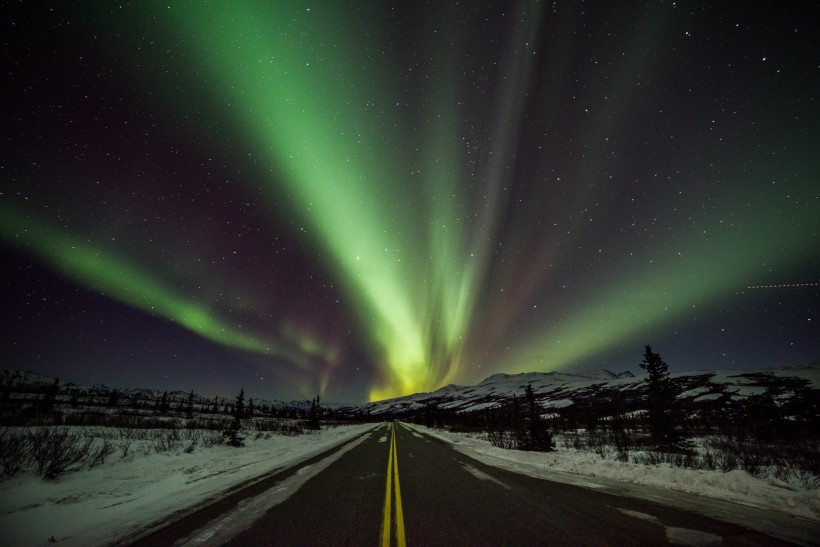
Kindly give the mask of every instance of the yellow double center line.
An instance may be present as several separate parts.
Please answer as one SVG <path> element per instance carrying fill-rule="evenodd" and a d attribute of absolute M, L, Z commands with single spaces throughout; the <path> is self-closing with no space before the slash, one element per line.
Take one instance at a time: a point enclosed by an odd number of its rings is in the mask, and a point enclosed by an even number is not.
<path fill-rule="evenodd" d="M 391 543 L 391 527 L 392 523 L 391 514 L 393 501 L 392 496 L 393 490 L 395 490 L 396 524 L 396 543 L 398 547 L 405 547 L 406 545 L 402 506 L 399 479 L 398 465 L 396 449 L 396 424 L 391 424 L 391 437 L 387 471 L 385 500 L 381 538 L 381 547 L 390 547 Z"/>

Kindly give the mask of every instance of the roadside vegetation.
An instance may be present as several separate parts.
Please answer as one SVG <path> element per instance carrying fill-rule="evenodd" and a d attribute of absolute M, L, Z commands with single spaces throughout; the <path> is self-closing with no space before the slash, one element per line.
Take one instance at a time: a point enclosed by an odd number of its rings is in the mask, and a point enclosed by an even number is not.
<path fill-rule="evenodd" d="M 51 386 L 14 388 L 5 385 L 0 403 L 0 480 L 7 479 L 22 471 L 33 471 L 49 481 L 69 471 L 95 467 L 107 462 L 125 462 L 152 454 L 181 454 L 223 445 L 241 447 L 248 438 L 256 441 L 277 436 L 299 436 L 339 423 L 335 413 L 320 406 L 318 396 L 309 406 L 296 404 L 255 405 L 253 399 L 245 400 L 244 389 L 236 397 L 205 399 L 191 393 L 139 393 L 126 396 L 116 390 L 101 390 L 91 393 L 68 386 L 62 388 L 56 380 Z"/>
<path fill-rule="evenodd" d="M 820 405 L 815 390 L 795 379 L 783 378 L 771 381 L 763 392 L 744 397 L 715 396 L 703 391 L 709 400 L 695 404 L 685 394 L 701 387 L 670 379 L 667 363 L 647 345 L 640 365 L 648 372 L 643 384 L 629 391 L 601 388 L 579 394 L 559 405 L 542 402 L 529 385 L 522 386 L 520 397 L 471 412 L 454 412 L 431 403 L 421 409 L 391 417 L 481 437 L 496 447 L 515 450 L 560 451 L 595 455 L 604 460 L 650 465 L 662 464 L 699 470 L 729 471 L 742 470 L 760 479 L 796 484 L 809 489 L 820 488 Z M 550 440 L 535 443 L 533 438 Z"/>
<path fill-rule="evenodd" d="M 155 453 L 185 453 L 221 445 L 240 447 L 248 441 L 306 434 L 337 423 L 398 420 L 479 436 L 498 448 L 514 450 L 592 454 L 603 460 L 650 465 L 668 465 L 699 470 L 742 471 L 763 479 L 820 488 L 820 398 L 817 391 L 806 379 L 772 376 L 763 372 L 743 375 L 756 384 L 744 394 L 716 388 L 705 375 L 670 378 L 668 365 L 647 345 L 640 365 L 647 373 L 645 380 L 622 388 L 603 385 L 558 393 L 537 393 L 530 384 L 521 385 L 519 394 L 506 398 L 481 401 L 476 410 L 458 411 L 431 398 L 400 412 L 371 414 L 369 407 L 323 408 L 319 399 L 289 404 L 272 404 L 246 399 L 244 390 L 231 397 L 204 398 L 189 392 L 118 391 L 106 388 L 82 390 L 70 384 L 23 386 L 7 380 L 0 386 L 0 481 L 23 471 L 35 472 L 50 480 L 66 472 Z"/>

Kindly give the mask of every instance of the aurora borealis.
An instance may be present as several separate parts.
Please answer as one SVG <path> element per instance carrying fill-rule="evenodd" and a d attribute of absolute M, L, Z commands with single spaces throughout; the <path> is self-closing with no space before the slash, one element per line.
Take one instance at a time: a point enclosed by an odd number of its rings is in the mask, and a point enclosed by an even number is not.
<path fill-rule="evenodd" d="M 5 86 L 0 204 L 4 367 L 30 369 L 74 381 L 187 389 L 224 395 L 244 386 L 253 396 L 372 400 L 481 380 L 496 372 L 637 368 L 644 343 L 650 343 L 675 370 L 804 364 L 820 359 L 818 304 L 820 272 L 820 124 L 818 47 L 808 7 L 690 3 L 474 2 L 237 2 L 64 2 L 52 7 L 17 4 L 3 7 Z"/>

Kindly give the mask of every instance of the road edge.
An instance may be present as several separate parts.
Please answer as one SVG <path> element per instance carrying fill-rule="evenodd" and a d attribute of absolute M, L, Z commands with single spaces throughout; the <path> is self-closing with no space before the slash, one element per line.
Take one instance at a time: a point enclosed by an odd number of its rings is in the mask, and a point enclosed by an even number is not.
<path fill-rule="evenodd" d="M 695 513 L 763 533 L 783 540 L 801 545 L 813 546 L 820 535 L 820 523 L 798 516 L 768 508 L 748 505 L 742 503 L 647 485 L 637 484 L 609 478 L 540 469 L 526 462 L 513 462 L 475 451 L 437 433 L 434 429 L 405 422 L 400 423 L 407 428 L 449 445 L 459 453 L 476 461 L 492 467 L 538 479 L 600 491 L 624 497 L 644 499 L 671 507 Z M 746 519 L 739 515 L 746 512 Z"/>
<path fill-rule="evenodd" d="M 161 530 L 212 506 L 227 497 L 240 495 L 244 491 L 249 490 L 262 482 L 276 478 L 283 480 L 295 473 L 302 467 L 325 458 L 340 450 L 345 446 L 372 432 L 384 423 L 378 422 L 351 438 L 343 439 L 332 445 L 317 451 L 305 454 L 286 464 L 252 478 L 246 479 L 226 489 L 207 497 L 199 503 L 174 512 L 161 520 L 153 521 L 144 527 L 119 537 L 107 544 L 109 547 L 133 545 L 154 534 Z"/>

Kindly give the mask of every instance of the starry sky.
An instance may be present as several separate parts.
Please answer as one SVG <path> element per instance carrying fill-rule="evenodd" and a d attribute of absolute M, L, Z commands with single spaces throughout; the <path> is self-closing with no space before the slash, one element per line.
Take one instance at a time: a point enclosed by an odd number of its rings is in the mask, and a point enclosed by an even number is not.
<path fill-rule="evenodd" d="M 638 370 L 645 343 L 653 345 L 674 371 L 799 365 L 820 359 L 820 52 L 812 3 L 773 2 L 303 1 L 123 2 L 7 2 L 0 7 L 4 73 L 0 170 L 0 340 L 3 368 L 29 369 L 79 383 L 189 390 L 227 397 L 243 386 L 251 396 L 361 402 L 479 381 L 496 372 Z"/>

